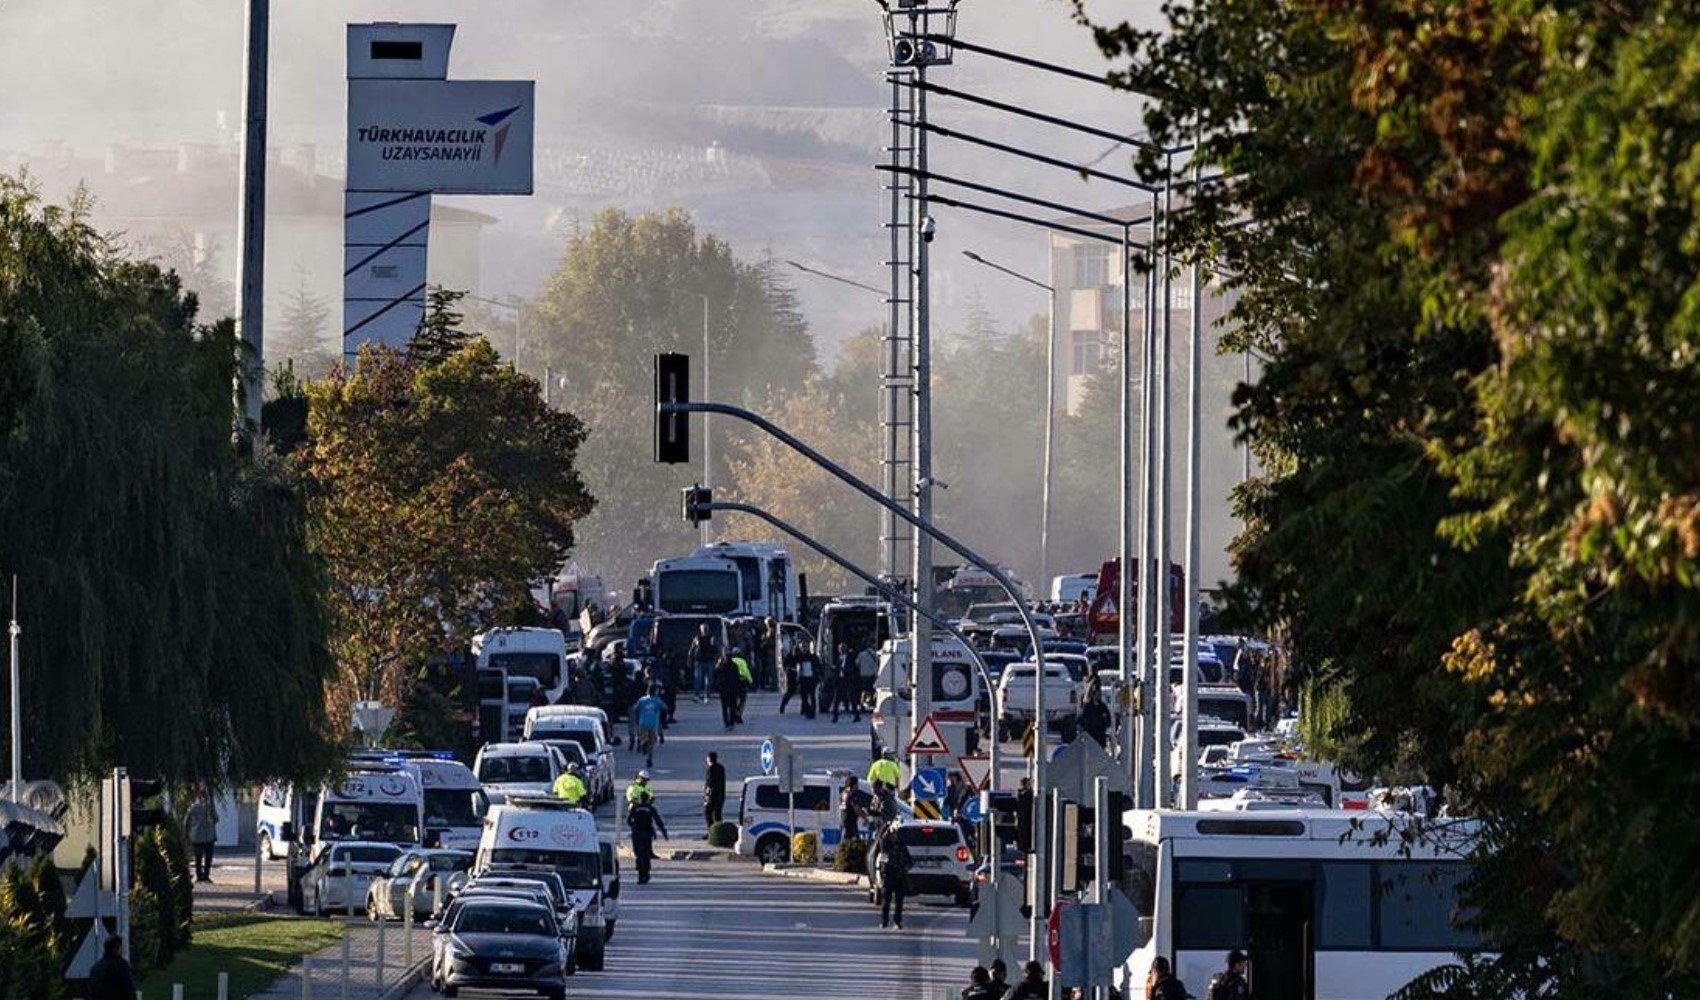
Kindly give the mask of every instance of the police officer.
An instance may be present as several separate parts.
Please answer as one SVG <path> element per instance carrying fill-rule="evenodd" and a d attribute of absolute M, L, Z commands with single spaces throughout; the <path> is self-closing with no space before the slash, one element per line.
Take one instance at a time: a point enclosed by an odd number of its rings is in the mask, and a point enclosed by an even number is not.
<path fill-rule="evenodd" d="M 1229 952 L 1226 958 L 1226 969 L 1212 978 L 1207 991 L 1207 1000 L 1250 1000 L 1251 992 L 1245 973 L 1249 958 L 1242 950 L 1234 949 Z"/>
<path fill-rule="evenodd" d="M 888 825 L 881 837 L 877 858 L 877 863 L 880 880 L 881 912 L 881 927 L 889 926 L 894 921 L 897 929 L 903 929 L 903 911 L 904 901 L 908 893 L 908 876 L 913 864 L 913 855 L 896 834 L 896 828 Z"/>
<path fill-rule="evenodd" d="M 888 747 L 879 759 L 873 761 L 867 774 L 867 779 L 877 792 L 881 784 L 892 789 L 897 788 L 901 780 L 901 766 L 896 762 L 896 750 Z"/>
<path fill-rule="evenodd" d="M 655 856 L 653 847 L 655 834 L 659 832 L 664 839 L 670 839 L 665 823 L 653 803 L 653 797 L 645 790 L 645 795 L 629 804 L 626 821 L 631 833 L 634 860 L 638 874 L 639 885 L 649 883 L 651 876 L 651 864 Z M 640 771 L 640 778 L 647 786 L 647 775 Z"/>
<path fill-rule="evenodd" d="M 581 766 L 572 762 L 567 768 L 555 781 L 552 787 L 553 794 L 573 806 L 581 806 L 589 792 L 583 780 L 583 772 Z"/>
<path fill-rule="evenodd" d="M 653 790 L 649 786 L 650 776 L 648 770 L 639 770 L 633 781 L 628 787 L 626 793 L 626 800 L 629 809 L 641 802 L 653 802 Z"/>

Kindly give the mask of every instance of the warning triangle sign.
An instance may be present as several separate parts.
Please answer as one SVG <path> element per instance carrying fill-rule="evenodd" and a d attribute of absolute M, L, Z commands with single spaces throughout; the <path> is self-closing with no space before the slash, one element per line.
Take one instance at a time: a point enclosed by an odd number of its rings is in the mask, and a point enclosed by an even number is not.
<path fill-rule="evenodd" d="M 977 790 L 982 790 L 988 787 L 991 772 L 989 756 L 984 755 L 958 756 L 958 764 L 959 768 L 967 780 L 970 788 Z"/>
<path fill-rule="evenodd" d="M 909 743 L 907 750 L 907 755 L 926 754 L 949 754 L 950 750 L 933 716 L 929 715 Z"/>

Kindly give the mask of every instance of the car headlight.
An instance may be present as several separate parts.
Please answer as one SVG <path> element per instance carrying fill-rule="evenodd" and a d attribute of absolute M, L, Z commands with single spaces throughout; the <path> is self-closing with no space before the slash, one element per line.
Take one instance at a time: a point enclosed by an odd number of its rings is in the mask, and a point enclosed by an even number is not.
<path fill-rule="evenodd" d="M 451 957 L 462 960 L 467 960 L 472 958 L 474 953 L 471 948 L 458 941 L 451 940 L 449 943 L 449 952 Z"/>

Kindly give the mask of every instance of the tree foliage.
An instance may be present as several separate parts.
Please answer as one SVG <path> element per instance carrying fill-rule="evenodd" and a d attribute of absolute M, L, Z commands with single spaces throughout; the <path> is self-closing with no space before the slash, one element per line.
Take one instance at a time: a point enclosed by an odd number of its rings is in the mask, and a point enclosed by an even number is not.
<path fill-rule="evenodd" d="M 0 570 L 18 577 L 26 774 L 69 780 L 122 764 L 137 773 L 212 784 L 313 773 L 323 765 L 322 683 L 328 672 L 317 566 L 302 544 L 302 514 L 294 474 L 266 451 L 248 458 L 232 447 L 232 390 L 238 347 L 231 323 L 198 324 L 196 301 L 172 274 L 124 258 L 87 224 L 87 204 L 46 207 L 21 183 L 0 177 L 0 522 Z"/>
<path fill-rule="evenodd" d="M 593 507 L 575 463 L 586 430 L 576 415 L 543 407 L 538 382 L 503 365 L 490 344 L 480 336 L 431 364 L 401 352 L 368 346 L 355 364 L 307 387 L 310 404 L 305 462 L 310 480 L 310 542 L 330 574 L 331 645 L 339 667 L 330 691 L 331 712 L 343 720 L 353 700 L 373 699 L 401 707 L 429 661 L 465 645 L 480 628 L 509 621 L 513 609 L 529 601 L 528 583 L 555 569 L 573 544 L 575 523 Z"/>
<path fill-rule="evenodd" d="M 1240 605 L 1290 630 L 1298 676 L 1329 688 L 1358 767 L 1413 762 L 1485 822 L 1477 900 L 1501 960 L 1435 975 L 1412 996 L 1692 996 L 1700 990 L 1700 843 L 1685 833 L 1700 821 L 1692 736 L 1700 715 L 1696 440 L 1694 291 L 1700 271 L 1696 30 L 1688 8 L 1670 3 L 1562 4 L 1507 0 L 1365 4 L 1202 1 L 1168 8 L 1170 32 L 1099 28 L 1106 54 L 1127 58 L 1119 82 L 1158 96 L 1146 119 L 1159 144 L 1202 138 L 1203 156 L 1224 178 L 1204 188 L 1176 234 L 1184 251 L 1206 254 L 1233 276 L 1239 341 L 1267 358 L 1262 379 L 1239 392 L 1237 424 L 1255 445 L 1266 473 L 1238 496 L 1249 526 L 1237 543 Z"/>

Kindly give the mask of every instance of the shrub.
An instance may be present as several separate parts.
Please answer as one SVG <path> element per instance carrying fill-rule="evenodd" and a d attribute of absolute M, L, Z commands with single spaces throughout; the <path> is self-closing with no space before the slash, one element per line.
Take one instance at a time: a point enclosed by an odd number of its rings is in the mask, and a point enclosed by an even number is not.
<path fill-rule="evenodd" d="M 723 821 L 714 824 L 707 830 L 707 842 L 710 846 L 720 848 L 735 848 L 738 839 L 739 831 L 738 826 L 731 822 Z"/>
<path fill-rule="evenodd" d="M 866 875 L 866 856 L 869 846 L 868 841 L 862 838 L 852 838 L 840 842 L 836 849 L 834 857 L 833 870 L 840 873 Z"/>
<path fill-rule="evenodd" d="M 145 885 L 139 882 L 130 890 L 130 957 L 138 976 L 166 964 L 168 957 L 162 950 L 160 919 L 162 904 L 160 898 Z"/>
<path fill-rule="evenodd" d="M 819 859 L 819 835 L 811 830 L 793 833 L 791 848 L 791 861 L 798 864 L 815 864 Z"/>
<path fill-rule="evenodd" d="M 194 891 L 193 873 L 184 828 L 173 818 L 168 818 L 166 824 L 154 829 L 151 834 L 156 840 L 164 865 L 170 892 L 168 898 L 170 903 L 172 951 L 189 945 L 192 931 Z"/>

